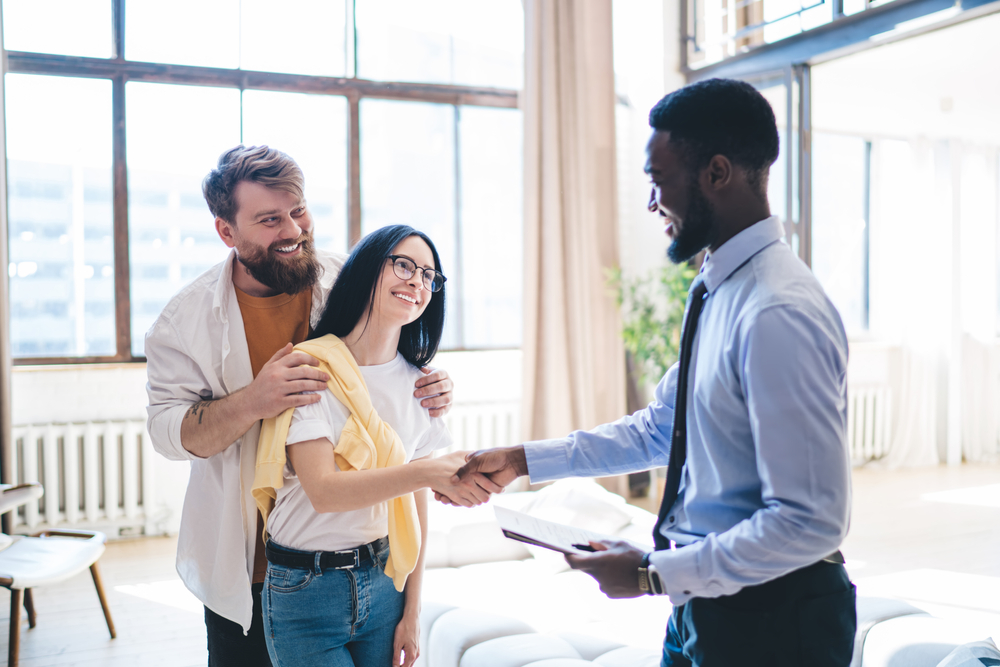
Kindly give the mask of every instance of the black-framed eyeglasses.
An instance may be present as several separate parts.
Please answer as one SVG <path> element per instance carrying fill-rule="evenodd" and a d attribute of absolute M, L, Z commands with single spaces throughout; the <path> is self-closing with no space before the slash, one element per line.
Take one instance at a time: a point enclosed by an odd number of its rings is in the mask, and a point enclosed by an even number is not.
<path fill-rule="evenodd" d="M 387 258 L 392 261 L 394 274 L 405 281 L 411 279 L 418 269 L 422 274 L 422 281 L 425 288 L 432 292 L 439 292 L 443 287 L 447 279 L 443 274 L 438 271 L 417 266 L 413 260 L 404 256 L 395 255 L 391 255 Z"/>

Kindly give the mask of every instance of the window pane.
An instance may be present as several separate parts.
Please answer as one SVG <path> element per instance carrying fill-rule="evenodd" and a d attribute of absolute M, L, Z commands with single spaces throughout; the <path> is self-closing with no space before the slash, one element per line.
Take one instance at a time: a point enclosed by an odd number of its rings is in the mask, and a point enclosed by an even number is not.
<path fill-rule="evenodd" d="M 4 47 L 11 51 L 24 51 L 101 58 L 112 57 L 112 3 L 108 0 L 3 0 Z"/>
<path fill-rule="evenodd" d="M 779 139 L 779 156 L 770 168 L 768 182 L 768 197 L 771 213 L 778 216 L 787 227 L 789 215 L 789 210 L 787 196 L 789 185 L 789 175 L 787 171 L 787 149 L 786 143 L 787 133 L 787 90 L 784 84 L 770 85 L 766 84 L 759 87 L 761 93 L 770 104 L 775 115 Z"/>
<path fill-rule="evenodd" d="M 837 308 L 849 333 L 867 329 L 865 306 L 866 238 L 866 145 L 863 138 L 814 132 L 812 147 L 812 267 L 814 273 Z"/>
<path fill-rule="evenodd" d="M 201 194 L 201 181 L 217 163 L 219 155 L 240 142 L 240 95 L 239 90 L 129 82 L 126 87 L 130 239 L 132 331 L 133 354 L 143 355 L 143 336 L 169 299 L 184 285 L 226 257 L 228 251 L 214 229 L 214 221 Z"/>
<path fill-rule="evenodd" d="M 240 36 L 239 31 L 240 0 L 173 0 L 168 3 L 149 0 L 125 0 L 125 55 L 128 60 L 236 69 L 239 65 Z"/>
<path fill-rule="evenodd" d="M 461 84 L 521 89 L 523 80 L 524 22 L 521 0 L 494 0 L 490 2 L 469 2 L 465 0 L 426 0 L 420 3 L 409 0 L 365 0 L 357 3 L 357 26 L 358 76 L 365 79 Z"/>
<path fill-rule="evenodd" d="M 460 304 L 453 296 L 452 304 L 459 305 L 464 327 L 464 347 L 519 347 L 522 339 L 523 225 L 522 192 L 522 116 L 519 110 L 460 107 L 461 223 L 462 279 L 452 294 L 461 296 Z"/>
<path fill-rule="evenodd" d="M 360 103 L 362 214 L 362 232 L 366 233 L 390 224 L 408 224 L 426 233 L 434 242 L 442 261 L 442 271 L 449 279 L 448 290 L 458 281 L 455 247 L 455 152 L 454 143 L 455 123 L 454 106 L 364 99 Z M 460 345 L 454 308 L 450 306 L 452 311 L 447 318 L 442 348 Z"/>
<path fill-rule="evenodd" d="M 260 91 L 244 91 L 243 96 L 243 142 L 247 145 L 265 144 L 283 151 L 297 161 L 305 176 L 307 201 L 314 221 L 314 236 L 318 248 L 345 252 L 347 247 L 346 215 L 347 155 L 346 143 L 347 113 L 346 98 L 340 97 Z"/>
<path fill-rule="evenodd" d="M 272 0 L 243 0 L 240 13 L 242 33 L 240 43 L 241 52 L 240 67 L 248 70 L 345 77 L 345 26 L 346 12 L 344 0 L 286 0 L 280 4 L 280 11 Z"/>
<path fill-rule="evenodd" d="M 10 258 L 11 343 L 14 357 L 114 355 L 115 351 L 114 290 L 112 230 L 111 115 L 111 83 L 107 81 L 12 74 L 6 75 L 6 100 Z"/>

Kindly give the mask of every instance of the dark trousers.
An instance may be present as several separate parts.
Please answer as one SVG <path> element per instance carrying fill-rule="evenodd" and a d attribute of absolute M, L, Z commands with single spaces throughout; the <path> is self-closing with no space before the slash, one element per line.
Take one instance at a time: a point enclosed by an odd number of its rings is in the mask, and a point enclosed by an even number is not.
<path fill-rule="evenodd" d="M 804 667 L 846 667 L 851 663 L 856 624 L 855 589 L 842 565 L 821 562 L 760 585 L 745 588 L 733 595 L 716 598 L 695 598 L 674 609 L 668 624 L 661 667 Z"/>
<path fill-rule="evenodd" d="M 206 607 L 205 618 L 209 658 L 208 663 L 209 667 L 272 667 L 267 648 L 263 626 L 261 599 L 263 583 L 252 584 L 253 610 L 252 623 L 248 634 L 244 635 L 240 625 L 217 614 Z"/>

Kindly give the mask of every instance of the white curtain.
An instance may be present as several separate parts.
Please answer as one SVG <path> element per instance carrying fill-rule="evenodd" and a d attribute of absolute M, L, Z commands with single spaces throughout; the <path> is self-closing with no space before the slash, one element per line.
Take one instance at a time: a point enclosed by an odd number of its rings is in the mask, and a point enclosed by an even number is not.
<path fill-rule="evenodd" d="M 938 462 L 938 434 L 939 420 L 938 395 L 939 371 L 947 341 L 949 268 L 941 266 L 941 255 L 949 256 L 941 238 L 950 239 L 950 212 L 945 205 L 950 193 L 935 190 L 935 148 L 931 143 L 882 140 L 874 144 L 872 175 L 870 329 L 879 339 L 897 341 L 902 346 L 899 392 L 895 398 L 895 424 L 886 463 L 891 467 L 930 465 Z"/>
<path fill-rule="evenodd" d="M 562 436 L 577 428 L 589 428 L 624 415 L 625 373 L 618 312 L 606 283 L 605 270 L 618 264 L 614 109 L 615 99 L 612 48 L 611 0 L 525 0 L 526 41 L 525 46 L 526 77 L 522 108 L 524 115 L 525 282 L 524 381 L 522 420 L 525 439 Z"/>
<path fill-rule="evenodd" d="M 946 139 L 877 140 L 873 157 L 871 245 L 871 332 L 880 339 L 899 342 L 902 350 L 893 434 L 886 463 L 891 467 L 930 465 L 949 459 L 953 462 L 990 460 L 997 456 L 997 397 L 998 373 L 996 347 L 997 305 L 997 152 Z"/>
<path fill-rule="evenodd" d="M 958 198 L 961 218 L 961 307 L 962 317 L 960 402 L 962 407 L 961 439 L 963 457 L 968 461 L 994 461 L 998 454 L 998 405 L 1000 377 L 996 342 L 998 301 L 998 254 L 1000 250 L 997 243 L 998 215 L 998 154 L 996 149 L 965 146 L 955 166 L 961 168 Z"/>

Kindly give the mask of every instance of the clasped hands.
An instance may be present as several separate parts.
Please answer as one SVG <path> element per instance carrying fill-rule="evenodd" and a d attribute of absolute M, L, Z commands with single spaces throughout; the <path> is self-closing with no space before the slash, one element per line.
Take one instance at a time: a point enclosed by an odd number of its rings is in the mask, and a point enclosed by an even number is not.
<path fill-rule="evenodd" d="M 434 488 L 435 498 L 446 504 L 466 506 L 478 505 L 487 500 L 490 494 L 499 492 L 519 477 L 528 474 L 525 452 L 523 446 L 497 448 L 468 453 L 455 452 L 465 456 L 465 462 L 457 471 L 451 481 L 454 488 L 468 490 L 462 498 L 457 498 L 446 490 Z M 569 554 L 565 558 L 572 568 L 584 571 L 595 579 L 604 593 L 610 598 L 626 598 L 637 597 L 643 594 L 638 585 L 638 569 L 641 565 L 644 552 L 627 541 L 611 541 L 589 542 L 595 552 L 577 555 Z M 470 494 L 481 501 L 473 503 L 466 502 Z"/>

